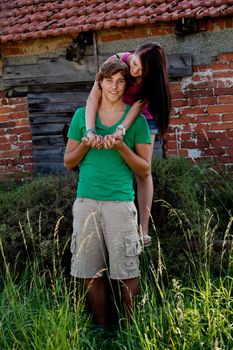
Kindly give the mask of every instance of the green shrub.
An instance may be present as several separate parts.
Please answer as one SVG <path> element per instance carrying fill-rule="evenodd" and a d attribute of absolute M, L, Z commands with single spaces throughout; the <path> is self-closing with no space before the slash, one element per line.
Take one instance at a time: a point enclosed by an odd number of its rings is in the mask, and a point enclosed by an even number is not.
<path fill-rule="evenodd" d="M 233 199 L 233 180 L 232 175 L 223 172 L 221 173 L 216 172 L 209 164 L 194 164 L 183 158 L 172 158 L 154 161 L 153 166 L 154 198 L 152 209 L 152 218 L 155 230 L 161 243 L 162 248 L 166 261 L 166 265 L 170 267 L 170 272 L 177 274 L 184 273 L 187 266 L 187 259 L 186 252 L 191 250 L 191 242 L 199 242 L 198 249 L 194 249 L 193 254 L 201 255 L 203 249 L 205 249 L 206 239 L 210 244 L 216 239 L 232 239 L 232 228 L 231 226 L 227 238 L 224 233 L 228 230 L 228 225 L 232 217 Z M 153 252 L 156 259 L 157 254 L 157 247 L 154 247 Z M 217 262 L 216 258 L 222 253 L 220 252 L 213 258 Z M 153 236 L 154 228 L 151 228 Z"/>
<path fill-rule="evenodd" d="M 161 243 L 162 249 L 166 259 L 167 266 L 171 266 L 174 271 L 184 270 L 183 267 L 187 260 L 184 251 L 186 240 L 199 239 L 204 246 L 207 222 L 209 231 L 213 232 L 218 239 L 223 239 L 229 221 L 232 216 L 233 200 L 233 180 L 226 174 L 220 174 L 205 165 L 194 165 L 189 161 L 182 158 L 171 158 L 164 160 L 156 160 L 153 164 L 154 198 L 152 210 L 152 218 L 155 226 L 151 228 L 153 236 L 156 232 Z M 59 255 L 61 266 L 69 268 L 70 259 L 69 242 L 72 231 L 72 206 L 75 196 L 77 180 L 77 174 L 71 173 L 65 176 L 53 176 L 37 178 L 17 188 L 11 185 L 12 190 L 8 192 L 0 191 L 0 236 L 7 260 L 12 270 L 17 263 L 22 269 L 27 259 L 32 260 L 35 256 L 40 257 L 41 263 L 44 267 L 52 266 L 54 254 Z M 151 248 L 156 260 L 157 246 Z M 57 240 L 59 240 L 59 252 L 58 249 Z M 232 233 L 231 227 L 228 235 Z M 0 253 L 0 264 L 2 258 Z"/>
<path fill-rule="evenodd" d="M 72 230 L 72 206 L 75 197 L 77 178 L 77 174 L 71 174 L 61 177 L 55 176 L 50 176 L 41 178 L 37 178 L 30 182 L 19 187 L 15 190 L 5 193 L 1 192 L 0 217 L 1 217 L 0 230 L 0 235 L 7 261 L 13 269 L 16 262 L 23 269 L 27 259 L 32 260 L 35 256 L 40 257 L 41 263 L 45 267 L 52 264 L 52 259 L 54 252 L 55 240 L 59 239 L 61 250 L 61 255 L 65 260 L 69 250 L 65 248 L 68 244 Z M 55 227 L 59 219 L 59 228 Z"/>

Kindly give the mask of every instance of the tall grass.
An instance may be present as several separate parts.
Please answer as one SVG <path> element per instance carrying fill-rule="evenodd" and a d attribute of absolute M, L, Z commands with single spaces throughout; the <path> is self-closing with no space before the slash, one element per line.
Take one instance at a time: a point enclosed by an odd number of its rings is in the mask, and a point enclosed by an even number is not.
<path fill-rule="evenodd" d="M 5 258 L 3 246 L 0 242 L 0 248 L 4 263 L 1 269 L 0 298 L 1 317 L 0 322 L 0 350 L 29 350 L 33 349 L 37 350 L 116 349 L 136 350 L 169 349 L 215 349 L 233 349 L 233 308 L 232 247 L 227 253 L 227 262 L 218 266 L 218 274 L 213 275 L 211 268 L 211 257 L 214 252 L 212 242 L 216 228 L 211 226 L 212 214 L 207 211 L 202 215 L 205 217 L 200 234 L 202 238 L 202 248 L 195 253 L 187 244 L 185 272 L 180 275 L 186 277 L 181 279 L 169 276 L 158 236 L 155 240 L 154 245 L 150 251 L 143 251 L 141 262 L 142 267 L 141 292 L 134 309 L 131 324 L 119 314 L 118 330 L 114 338 L 92 332 L 92 320 L 86 309 L 85 298 L 85 292 L 80 284 L 64 276 L 60 263 L 60 255 L 59 242 L 57 237 L 58 225 L 55 225 L 52 268 L 41 270 L 41 266 L 36 259 L 27 261 L 26 268 L 18 281 L 16 269 L 11 270 Z M 176 215 L 181 226 L 185 216 L 171 207 L 172 215 Z M 233 219 L 231 218 L 225 234 L 225 239 L 229 238 L 229 234 Z M 224 244 L 220 253 L 221 260 L 226 254 Z M 188 243 L 192 232 L 187 232 L 186 238 Z"/>
<path fill-rule="evenodd" d="M 118 296 L 114 298 L 118 319 L 116 332 L 114 336 L 93 332 L 93 323 L 85 302 L 85 292 L 81 283 L 70 278 L 67 273 L 70 257 L 68 253 L 72 219 L 71 208 L 74 196 L 76 179 L 70 178 L 55 178 L 40 179 L 15 192 L 2 195 L 0 205 L 0 350 L 7 350 L 138 350 L 204 350 L 233 350 L 233 258 L 232 233 L 233 217 L 232 213 L 233 193 L 233 182 L 209 169 L 215 175 L 212 180 L 201 168 L 193 167 L 181 160 L 173 160 L 155 163 L 154 175 L 156 186 L 155 200 L 151 220 L 153 243 L 149 249 L 145 248 L 141 256 L 141 292 L 134 307 L 131 323 L 124 319 Z M 216 239 L 222 242 L 216 250 Z M 113 286 L 108 289 L 117 292 Z"/>

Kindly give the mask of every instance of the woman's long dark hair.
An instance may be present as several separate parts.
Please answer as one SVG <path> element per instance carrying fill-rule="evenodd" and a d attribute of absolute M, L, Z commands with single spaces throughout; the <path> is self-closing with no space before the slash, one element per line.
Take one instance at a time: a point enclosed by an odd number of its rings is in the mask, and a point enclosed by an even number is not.
<path fill-rule="evenodd" d="M 168 80 L 168 76 L 166 60 L 165 56 L 164 51 L 159 44 L 150 42 L 143 45 L 138 48 L 134 53 L 139 57 L 142 67 L 142 84 L 137 96 L 136 95 L 136 100 L 144 100 L 148 101 L 148 107 L 149 111 L 156 121 L 157 126 L 161 135 L 163 135 L 167 130 L 169 122 L 169 118 L 171 107 L 171 99 Z"/>

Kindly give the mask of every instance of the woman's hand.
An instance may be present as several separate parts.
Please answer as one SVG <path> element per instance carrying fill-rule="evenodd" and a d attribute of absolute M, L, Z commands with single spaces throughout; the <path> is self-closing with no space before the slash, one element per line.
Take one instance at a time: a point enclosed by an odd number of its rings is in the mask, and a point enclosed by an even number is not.
<path fill-rule="evenodd" d="M 122 137 L 123 136 L 123 132 L 122 129 L 117 128 L 116 131 L 111 135 L 116 138 L 117 137 Z"/>
<path fill-rule="evenodd" d="M 114 138 L 113 134 L 109 135 L 106 135 L 103 140 L 103 146 L 105 149 L 109 149 L 113 148 L 113 147 L 115 143 L 115 136 Z"/>
<path fill-rule="evenodd" d="M 115 137 L 113 136 L 114 134 L 110 135 L 106 135 L 104 138 L 103 143 L 103 147 L 106 149 L 112 149 L 112 148 L 116 150 L 122 150 L 125 144 L 122 136 L 117 136 Z"/>
<path fill-rule="evenodd" d="M 85 144 L 92 148 L 96 148 L 98 149 L 102 148 L 103 141 L 103 137 L 99 135 L 98 135 L 92 131 L 89 131 L 86 136 L 81 140 L 85 142 Z"/>

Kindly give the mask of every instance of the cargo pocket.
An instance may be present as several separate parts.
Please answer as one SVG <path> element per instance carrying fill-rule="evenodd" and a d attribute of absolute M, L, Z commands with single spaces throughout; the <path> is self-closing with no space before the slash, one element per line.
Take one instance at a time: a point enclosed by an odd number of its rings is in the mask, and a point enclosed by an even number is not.
<path fill-rule="evenodd" d="M 139 237 L 134 234 L 133 234 L 125 237 L 125 241 L 126 257 L 125 263 L 128 268 L 137 268 L 139 264 L 138 256 L 140 255 L 141 251 L 141 247 L 139 239 Z"/>
<path fill-rule="evenodd" d="M 71 240 L 70 249 L 70 250 L 73 255 L 76 251 L 76 244 L 77 232 L 73 232 Z"/>

